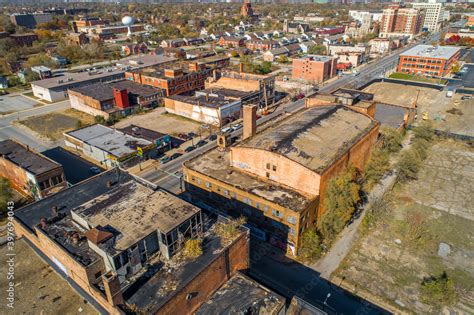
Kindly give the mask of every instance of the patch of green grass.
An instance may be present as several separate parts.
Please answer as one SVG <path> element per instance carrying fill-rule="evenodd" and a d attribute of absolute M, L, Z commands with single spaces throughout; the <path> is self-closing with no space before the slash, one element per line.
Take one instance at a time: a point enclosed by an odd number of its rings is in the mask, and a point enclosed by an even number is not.
<path fill-rule="evenodd" d="M 390 78 L 397 79 L 414 81 L 430 83 L 441 84 L 446 84 L 446 80 L 440 79 L 429 78 L 422 76 L 414 75 L 403 73 L 395 72 L 397 73 L 393 73 L 388 77 Z"/>

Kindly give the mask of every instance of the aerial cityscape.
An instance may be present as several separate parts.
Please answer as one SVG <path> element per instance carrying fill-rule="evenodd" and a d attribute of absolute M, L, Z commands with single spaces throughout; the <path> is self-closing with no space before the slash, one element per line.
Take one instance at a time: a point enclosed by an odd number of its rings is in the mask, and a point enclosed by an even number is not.
<path fill-rule="evenodd" d="M 449 314 L 474 314 L 474 0 L 199 0 L 0 0 L 0 249 L 2 260 L 2 314 L 196 314 L 200 315 Z"/>

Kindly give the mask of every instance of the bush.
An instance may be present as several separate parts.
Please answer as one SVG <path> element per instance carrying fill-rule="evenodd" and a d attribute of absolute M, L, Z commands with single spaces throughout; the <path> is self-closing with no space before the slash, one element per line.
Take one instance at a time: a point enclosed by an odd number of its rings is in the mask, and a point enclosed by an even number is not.
<path fill-rule="evenodd" d="M 446 272 L 443 272 L 440 276 L 436 277 L 434 276 L 424 279 L 421 285 L 421 300 L 425 303 L 436 307 L 447 306 L 451 306 L 455 304 L 458 300 L 458 296 L 455 289 L 454 282 L 448 276 Z"/>
<path fill-rule="evenodd" d="M 185 241 L 183 253 L 185 257 L 190 258 L 196 258 L 203 254 L 202 245 L 202 240 L 200 239 L 189 239 Z"/>
<path fill-rule="evenodd" d="M 364 234 L 370 229 L 374 227 L 377 223 L 379 219 L 383 217 L 388 211 L 389 207 L 388 208 L 388 203 L 386 200 L 382 199 L 376 199 L 373 203 L 371 207 L 368 208 L 366 213 L 361 223 L 361 233 Z"/>
<path fill-rule="evenodd" d="M 309 229 L 304 232 L 302 240 L 301 257 L 302 260 L 308 262 L 313 262 L 321 256 L 322 250 L 320 239 L 319 235 L 315 229 Z"/>
<path fill-rule="evenodd" d="M 415 139 L 422 139 L 429 142 L 433 139 L 434 134 L 434 130 L 429 122 L 424 122 L 419 125 L 413 129 L 413 131 Z"/>
<path fill-rule="evenodd" d="M 352 217 L 356 210 L 358 202 L 360 201 L 361 186 L 358 182 L 358 175 L 357 171 L 354 167 L 350 167 L 343 173 L 329 182 L 324 201 L 324 207 L 325 211 L 318 222 L 318 229 L 324 238 L 330 241 L 334 239 L 337 234 L 342 230 Z"/>
<path fill-rule="evenodd" d="M 421 160 L 419 156 L 415 150 L 411 149 L 403 152 L 402 153 L 399 160 L 397 164 L 397 168 L 399 172 L 399 179 L 402 183 L 410 180 L 417 179 L 417 174 L 420 168 Z"/>
<path fill-rule="evenodd" d="M 95 123 L 100 124 L 106 124 L 106 121 L 104 117 L 100 115 L 96 115 L 94 118 Z"/>
<path fill-rule="evenodd" d="M 372 153 L 371 157 L 369 161 L 366 166 L 364 173 L 364 190 L 369 191 L 373 186 L 379 182 L 386 172 L 387 173 L 389 171 L 390 167 L 389 155 L 388 152 L 380 149 L 375 149 Z"/>
<path fill-rule="evenodd" d="M 390 153 L 394 153 L 398 152 L 402 148 L 402 144 L 403 136 L 401 133 L 396 130 L 392 128 L 383 128 L 381 131 L 384 137 L 383 149 Z"/>
<path fill-rule="evenodd" d="M 226 242 L 231 241 L 239 234 L 239 230 L 238 230 L 241 225 L 245 224 L 246 221 L 244 217 L 241 217 L 237 219 L 233 219 L 225 221 L 221 221 L 215 224 L 215 231 L 218 236 L 223 240 Z"/>
<path fill-rule="evenodd" d="M 429 142 L 422 138 L 415 138 L 412 143 L 412 148 L 418 155 L 421 160 L 422 160 L 426 159 L 428 155 L 429 143 Z"/>

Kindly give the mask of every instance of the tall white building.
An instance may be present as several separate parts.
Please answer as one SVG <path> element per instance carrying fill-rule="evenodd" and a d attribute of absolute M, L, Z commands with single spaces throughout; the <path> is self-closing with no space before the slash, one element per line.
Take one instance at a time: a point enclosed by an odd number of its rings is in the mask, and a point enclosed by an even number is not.
<path fill-rule="evenodd" d="M 431 32 L 435 32 L 439 30 L 442 22 L 443 22 L 444 12 L 443 3 L 430 2 L 426 3 L 412 3 L 413 8 L 418 9 L 425 9 L 425 17 L 424 21 L 423 28 Z"/>

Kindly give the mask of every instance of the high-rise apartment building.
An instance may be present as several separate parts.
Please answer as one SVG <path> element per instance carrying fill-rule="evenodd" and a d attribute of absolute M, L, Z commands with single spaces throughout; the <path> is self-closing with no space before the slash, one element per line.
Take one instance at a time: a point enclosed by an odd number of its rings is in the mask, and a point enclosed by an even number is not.
<path fill-rule="evenodd" d="M 406 8 L 399 5 L 392 5 L 383 10 L 383 14 L 381 24 L 380 34 L 379 36 L 383 38 L 398 36 L 407 36 L 414 37 L 422 31 L 423 22 L 425 17 L 425 11 L 423 10 L 411 8 Z"/>
<path fill-rule="evenodd" d="M 412 6 L 414 9 L 423 10 L 425 11 L 425 17 L 423 25 L 423 29 L 431 32 L 435 32 L 439 30 L 443 20 L 444 12 L 443 3 L 435 3 L 429 2 L 427 3 L 413 3 Z"/>

